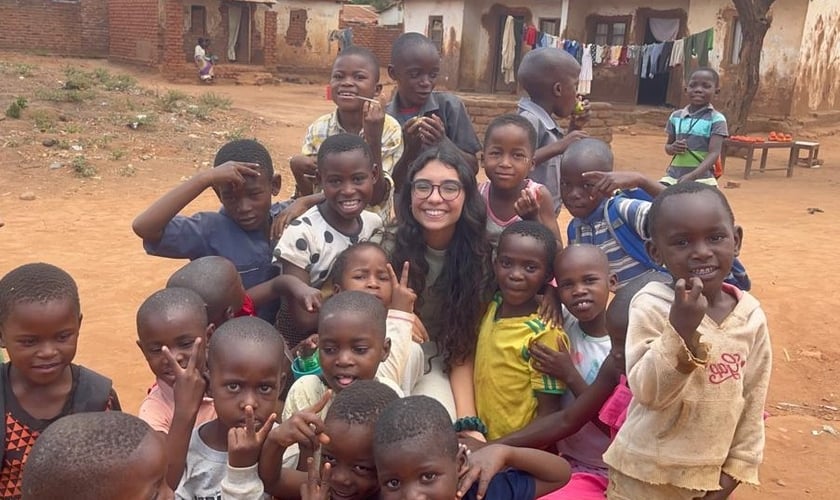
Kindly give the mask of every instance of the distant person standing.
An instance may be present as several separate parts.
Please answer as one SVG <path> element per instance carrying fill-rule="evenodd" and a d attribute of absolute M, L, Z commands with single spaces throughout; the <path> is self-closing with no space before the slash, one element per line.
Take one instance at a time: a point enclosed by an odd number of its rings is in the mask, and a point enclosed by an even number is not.
<path fill-rule="evenodd" d="M 197 44 L 194 51 L 194 60 L 199 70 L 199 77 L 202 82 L 211 82 L 214 78 L 214 65 L 213 58 L 207 55 L 207 50 L 210 44 L 210 40 L 207 38 L 198 38 Z"/>

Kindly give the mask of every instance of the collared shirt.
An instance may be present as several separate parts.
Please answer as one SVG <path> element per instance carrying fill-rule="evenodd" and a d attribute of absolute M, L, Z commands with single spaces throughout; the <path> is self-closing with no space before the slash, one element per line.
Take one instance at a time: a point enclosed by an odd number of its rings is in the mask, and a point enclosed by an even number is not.
<path fill-rule="evenodd" d="M 678 140 L 682 139 L 686 141 L 687 152 L 675 155 L 671 163 L 672 167 L 693 168 L 698 166 L 708 154 L 711 137 L 717 135 L 725 137 L 729 135 L 725 116 L 710 104 L 691 113 L 688 107 L 674 111 L 670 116 L 666 126 L 666 133 L 673 136 Z M 712 176 L 711 169 L 707 175 Z"/>
<path fill-rule="evenodd" d="M 537 132 L 537 149 L 543 148 L 560 140 L 565 136 L 563 132 L 549 113 L 529 98 L 524 96 L 518 103 L 519 114 L 530 122 Z M 562 204 L 560 192 L 560 168 L 561 154 L 548 159 L 542 163 L 535 165 L 528 177 L 545 186 L 551 194 L 554 206 L 555 214 L 559 214 Z"/>
<path fill-rule="evenodd" d="M 162 257 L 194 260 L 206 256 L 219 256 L 227 258 L 235 265 L 243 282 L 243 286 L 247 289 L 276 277 L 279 273 L 279 268 L 272 264 L 273 246 L 262 230 L 245 231 L 222 209 L 218 212 L 200 212 L 191 216 L 175 216 L 165 227 L 160 241 L 155 243 L 144 241 L 143 245 L 146 252 L 150 255 Z M 273 324 L 279 302 L 262 305 L 258 311 L 258 316 Z M 270 214 L 271 220 L 291 203 L 288 201 L 271 205 Z"/>
<path fill-rule="evenodd" d="M 445 92 L 432 92 L 423 105 L 418 110 L 407 112 L 399 108 L 398 94 L 395 90 L 392 100 L 386 106 L 386 113 L 395 118 L 402 127 L 407 121 L 416 116 L 424 116 L 437 115 L 443 123 L 446 137 L 450 140 L 461 150 L 468 153 L 474 154 L 481 150 L 481 145 L 465 106 L 458 96 Z"/>
<path fill-rule="evenodd" d="M 389 222 L 393 203 L 393 182 L 391 175 L 394 166 L 402 156 L 404 148 L 402 137 L 402 129 L 399 123 L 391 116 L 386 114 L 381 141 L 381 159 L 382 163 L 380 171 L 387 185 L 387 192 L 382 203 L 369 206 L 367 210 L 379 214 L 385 223 Z M 337 110 L 317 118 L 308 128 L 301 151 L 303 155 L 312 156 L 316 155 L 322 143 L 329 137 L 343 133 L 348 133 L 339 122 Z M 358 135 L 363 136 L 363 129 Z"/>

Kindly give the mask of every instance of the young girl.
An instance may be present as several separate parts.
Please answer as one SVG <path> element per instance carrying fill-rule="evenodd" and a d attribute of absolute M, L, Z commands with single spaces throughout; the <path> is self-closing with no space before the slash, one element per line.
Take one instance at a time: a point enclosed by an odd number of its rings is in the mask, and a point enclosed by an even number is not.
<path fill-rule="evenodd" d="M 398 195 L 396 210 L 398 226 L 383 239 L 383 245 L 391 252 L 391 265 L 400 270 L 405 262 L 409 263 L 409 285 L 418 295 L 415 311 L 427 330 L 430 341 L 423 344 L 427 364 L 431 362 L 430 369 L 417 384 L 413 393 L 428 395 L 440 401 L 453 416 L 472 416 L 476 414 L 473 394 L 472 365 L 467 363 L 475 348 L 479 322 L 492 293 L 491 249 L 485 234 L 486 212 L 478 190 L 474 173 L 456 147 L 446 144 L 426 150 L 412 165 L 407 174 L 407 182 Z"/>
<path fill-rule="evenodd" d="M 533 157 L 537 141 L 536 132 L 531 124 L 521 115 L 507 114 L 495 118 L 489 125 L 485 134 L 483 157 L 482 163 L 489 180 L 479 185 L 479 190 L 486 206 L 487 216 L 486 229 L 489 241 L 494 248 L 498 245 L 499 236 L 504 228 L 517 221 L 525 219 L 538 221 L 552 231 L 557 241 L 562 242 L 561 236 L 554 212 L 551 195 L 546 187 L 527 178 L 534 165 Z"/>
<path fill-rule="evenodd" d="M 335 258 L 348 246 L 367 239 L 383 224 L 381 218 L 365 209 L 369 202 L 378 173 L 378 167 L 372 164 L 369 147 L 359 135 L 339 134 L 325 140 L 318 152 L 318 181 L 324 189 L 325 200 L 307 211 L 300 217 L 294 220 L 282 235 L 273 253 L 282 264 L 283 274 L 297 278 L 287 293 L 293 301 L 286 301 L 281 308 L 277 326 L 290 345 L 294 346 L 315 331 L 321 294 L 319 289 L 326 281 Z"/>
<path fill-rule="evenodd" d="M 610 468 L 609 499 L 652 499 L 727 498 L 741 481 L 757 485 L 764 444 L 763 410 L 771 371 L 771 348 L 766 318 L 756 298 L 723 282 L 740 250 L 743 232 L 734 222 L 734 215 L 724 195 L 712 186 L 688 181 L 668 188 L 659 195 L 650 207 L 648 251 L 653 259 L 667 268 L 674 277 L 675 284 L 649 283 L 631 301 L 626 344 L 626 362 L 629 386 L 633 395 L 625 421 L 603 458 Z"/>

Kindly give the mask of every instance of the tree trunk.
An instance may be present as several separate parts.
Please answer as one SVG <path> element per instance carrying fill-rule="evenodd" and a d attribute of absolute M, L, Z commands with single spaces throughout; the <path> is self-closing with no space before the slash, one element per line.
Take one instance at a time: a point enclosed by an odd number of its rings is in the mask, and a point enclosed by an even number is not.
<path fill-rule="evenodd" d="M 733 0 L 742 27 L 743 39 L 740 55 L 740 63 L 727 73 L 728 98 L 724 106 L 728 113 L 727 118 L 730 134 L 739 134 L 745 132 L 747 121 L 754 98 L 757 92 L 760 80 L 761 53 L 765 37 L 772 20 L 768 15 L 768 10 L 775 0 Z"/>

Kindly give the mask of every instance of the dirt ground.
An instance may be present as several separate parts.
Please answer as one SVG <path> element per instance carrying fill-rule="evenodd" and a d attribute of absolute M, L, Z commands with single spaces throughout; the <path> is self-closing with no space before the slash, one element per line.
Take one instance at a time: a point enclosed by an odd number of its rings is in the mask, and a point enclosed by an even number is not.
<path fill-rule="evenodd" d="M 113 378 L 126 411 L 135 411 L 153 379 L 135 344 L 134 312 L 145 297 L 159 288 L 182 262 L 146 256 L 130 227 L 132 219 L 160 195 L 201 168 L 208 168 L 215 150 L 232 137 L 255 137 L 267 144 L 284 181 L 282 200 L 293 190 L 286 159 L 298 150 L 306 125 L 331 108 L 322 85 L 217 86 L 173 85 L 151 74 L 98 61 L 70 61 L 74 66 L 132 74 L 146 91 L 111 92 L 101 89 L 81 103 L 58 103 L 41 89 L 58 89 L 63 69 L 46 58 L 0 53 L 0 104 L 4 109 L 18 94 L 30 100 L 21 119 L 0 120 L 0 216 L 6 223 L 0 231 L 0 274 L 24 262 L 47 261 L 68 270 L 79 282 L 84 318 L 77 361 Z M 743 160 L 731 158 L 725 179 L 739 182 L 741 186 L 725 190 L 746 233 L 742 256 L 769 319 L 774 351 L 774 371 L 768 403 L 767 442 L 761 488 L 741 487 L 735 496 L 739 499 L 836 498 L 836 478 L 840 471 L 840 388 L 837 384 L 840 350 L 835 342 L 840 332 L 829 312 L 840 303 L 829 282 L 840 273 L 840 264 L 834 259 L 840 226 L 834 216 L 840 212 L 840 149 L 830 130 L 805 131 L 821 140 L 824 166 L 819 169 L 798 168 L 790 180 L 781 172 L 767 172 L 743 181 Z M 616 134 L 613 144 L 618 167 L 658 175 L 667 160 L 662 151 L 663 136 L 657 129 L 643 128 Z M 208 91 L 231 100 L 233 108 L 191 111 L 193 99 Z M 188 94 L 172 113 L 161 109 L 161 98 L 172 89 Z M 184 211 L 215 210 L 219 205 L 212 193 L 205 193 Z M 133 131 L 125 125 L 141 113 L 156 117 Z M 783 167 L 788 155 L 776 151 L 770 154 L 770 167 Z M 48 149 L 41 141 L 55 137 L 59 144 Z M 50 126 L 43 127 L 44 111 L 49 114 Z M 824 277 L 808 284 L 804 276 Z M 97 172 L 74 168 L 91 165 Z M 77 169 L 92 176 L 79 177 Z"/>

